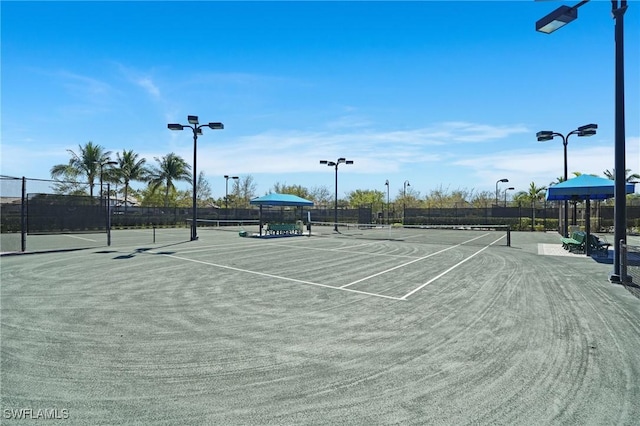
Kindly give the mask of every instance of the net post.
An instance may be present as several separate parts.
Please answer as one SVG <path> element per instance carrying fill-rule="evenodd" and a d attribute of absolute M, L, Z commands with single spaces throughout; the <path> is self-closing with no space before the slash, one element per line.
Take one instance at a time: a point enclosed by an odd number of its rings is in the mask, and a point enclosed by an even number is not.
<path fill-rule="evenodd" d="M 510 226 L 507 226 L 507 246 L 510 247 L 511 247 L 511 233 Z"/>

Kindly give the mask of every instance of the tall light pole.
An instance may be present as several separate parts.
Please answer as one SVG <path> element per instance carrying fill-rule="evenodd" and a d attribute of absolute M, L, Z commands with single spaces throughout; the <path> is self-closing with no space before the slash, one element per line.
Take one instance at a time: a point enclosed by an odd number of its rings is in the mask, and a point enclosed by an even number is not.
<path fill-rule="evenodd" d="M 193 174 L 192 202 L 192 213 L 191 236 L 191 241 L 197 240 L 197 195 L 196 197 L 197 189 L 197 171 L 196 167 L 197 159 L 197 138 L 199 134 L 202 134 L 202 128 L 205 127 L 215 130 L 224 128 L 223 123 L 217 122 L 211 122 L 207 124 L 199 125 L 198 116 L 193 116 L 189 115 L 188 120 L 190 125 L 186 125 L 171 123 L 167 125 L 170 130 L 182 130 L 186 127 L 191 128 L 193 132 L 194 147 L 192 172 Z"/>
<path fill-rule="evenodd" d="M 505 189 L 504 199 L 504 203 L 505 209 L 507 206 L 507 191 L 516 189 L 514 187 L 510 187 Z"/>
<path fill-rule="evenodd" d="M 228 208 L 228 181 L 229 179 L 238 180 L 239 178 L 238 176 L 234 176 L 224 175 L 225 180 L 226 180 L 225 199 L 225 210 L 229 209 Z"/>
<path fill-rule="evenodd" d="M 338 233 L 338 213 L 337 215 L 338 209 L 338 168 L 339 164 L 345 164 L 349 165 L 355 163 L 351 160 L 347 160 L 343 157 L 336 159 L 336 162 L 324 160 L 320 160 L 320 164 L 325 164 L 331 167 L 335 167 L 335 194 L 334 217 L 334 231 Z"/>
<path fill-rule="evenodd" d="M 411 185 L 410 184 L 408 180 L 405 180 L 403 186 L 403 209 L 402 219 L 403 226 L 405 221 L 406 201 L 406 188 Z"/>
<path fill-rule="evenodd" d="M 621 277 L 619 251 L 621 241 L 626 243 L 626 177 L 625 172 L 626 166 L 624 84 L 624 15 L 628 7 L 628 0 L 611 0 L 613 17 L 615 21 L 615 133 L 614 153 L 615 157 L 614 163 L 615 173 L 614 195 L 615 199 L 614 212 L 614 270 L 609 279 L 613 282 L 622 282 L 627 277 Z M 562 6 L 543 18 L 536 22 L 536 30 L 545 33 L 550 33 L 554 31 L 577 18 L 577 9 L 589 0 L 584 0 L 572 7 Z"/>
<path fill-rule="evenodd" d="M 496 181 L 496 192 L 495 205 L 498 206 L 498 200 L 499 194 L 498 187 L 498 183 L 502 182 L 503 183 L 509 182 L 510 181 L 506 178 L 502 178 L 504 179 L 498 179 L 500 180 Z"/>
<path fill-rule="evenodd" d="M 387 180 L 385 181 L 385 185 L 387 188 L 387 224 L 391 223 L 390 222 L 389 215 L 390 215 L 390 211 L 389 192 L 390 190 L 389 185 L 389 180 Z"/>
<path fill-rule="evenodd" d="M 94 164 L 98 164 L 100 169 L 99 175 L 100 181 L 100 206 L 104 208 L 103 195 L 103 167 L 107 165 L 115 165 L 119 164 L 115 161 L 104 161 L 106 162 L 95 161 Z"/>
<path fill-rule="evenodd" d="M 536 135 L 538 141 L 542 142 L 551 140 L 557 136 L 561 137 L 564 149 L 564 181 L 568 180 L 567 148 L 569 136 L 576 134 L 580 137 L 591 136 L 596 134 L 597 124 L 586 124 L 588 125 L 581 126 L 565 135 L 551 131 L 539 131 Z M 564 200 L 563 229 L 563 236 L 568 238 L 568 200 Z"/>

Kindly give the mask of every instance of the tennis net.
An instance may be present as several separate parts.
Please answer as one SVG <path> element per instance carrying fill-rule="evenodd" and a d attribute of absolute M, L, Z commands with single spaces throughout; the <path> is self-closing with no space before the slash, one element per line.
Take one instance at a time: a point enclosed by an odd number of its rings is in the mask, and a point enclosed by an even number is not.
<path fill-rule="evenodd" d="M 259 220 L 223 220 L 201 219 L 196 219 L 196 225 L 199 231 L 204 231 L 208 230 L 215 231 L 229 231 L 238 233 L 245 232 L 249 235 L 256 233 L 259 233 Z M 193 219 L 187 219 L 187 226 L 190 227 Z"/>
<path fill-rule="evenodd" d="M 462 244 L 471 245 L 497 245 L 510 246 L 510 229 L 508 225 L 407 225 L 395 224 L 391 225 L 381 224 L 363 224 L 349 223 L 317 222 L 311 221 L 311 235 L 316 236 L 338 238 L 349 238 L 375 240 L 400 241 L 414 243 L 455 245 Z"/>

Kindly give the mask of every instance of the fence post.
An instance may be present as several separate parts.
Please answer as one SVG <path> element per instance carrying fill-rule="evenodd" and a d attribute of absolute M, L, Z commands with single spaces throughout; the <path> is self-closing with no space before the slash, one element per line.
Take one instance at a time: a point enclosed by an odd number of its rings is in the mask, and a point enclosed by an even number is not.
<path fill-rule="evenodd" d="M 26 179 L 23 175 L 22 179 L 21 200 L 21 219 L 20 223 L 21 235 L 21 251 L 24 252 L 26 251 L 26 231 L 27 233 L 26 226 L 27 215 L 26 206 L 27 201 L 26 194 Z"/>
<path fill-rule="evenodd" d="M 620 281 L 623 283 L 627 282 L 628 278 L 627 273 L 627 246 L 622 238 L 619 242 L 619 252 L 620 274 Z"/>

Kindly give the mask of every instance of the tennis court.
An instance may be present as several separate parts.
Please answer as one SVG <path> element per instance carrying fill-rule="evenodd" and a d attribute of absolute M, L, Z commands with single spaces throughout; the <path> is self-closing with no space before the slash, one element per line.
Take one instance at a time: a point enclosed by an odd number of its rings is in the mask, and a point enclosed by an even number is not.
<path fill-rule="evenodd" d="M 640 301 L 621 285 L 609 284 L 610 259 L 538 254 L 540 244 L 559 244 L 558 234 L 512 233 L 510 247 L 502 230 L 474 229 L 448 236 L 441 230 L 356 229 L 338 234 L 318 226 L 312 228 L 313 235 L 281 238 L 240 238 L 236 229 L 199 228 L 199 240 L 190 242 L 188 228 L 112 231 L 112 245 L 72 251 L 1 257 L 2 402 L 3 422 L 10 422 L 6 410 L 65 410 L 67 424 L 390 424 L 427 424 L 636 423 L 640 413 Z"/>

